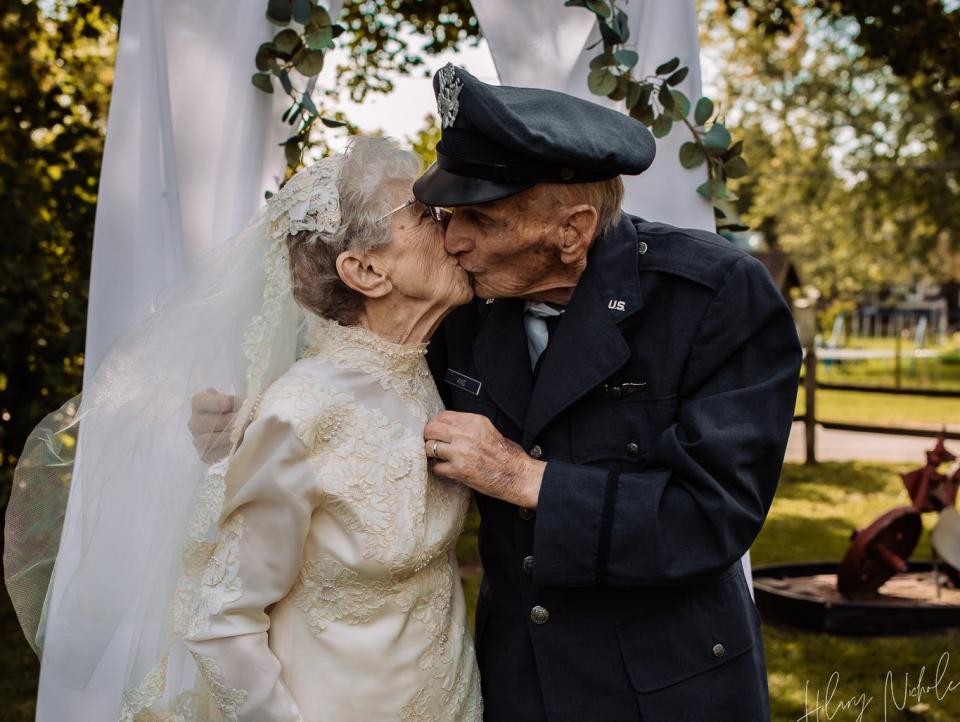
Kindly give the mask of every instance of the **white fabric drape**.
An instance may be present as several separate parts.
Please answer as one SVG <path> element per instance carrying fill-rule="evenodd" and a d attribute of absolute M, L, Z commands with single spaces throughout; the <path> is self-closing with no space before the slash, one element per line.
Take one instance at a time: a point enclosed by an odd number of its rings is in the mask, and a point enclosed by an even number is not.
<path fill-rule="evenodd" d="M 501 84 L 557 90 L 607 106 L 623 109 L 624 105 L 591 94 L 587 86 L 590 60 L 600 52 L 600 46 L 586 50 L 601 38 L 594 14 L 586 9 L 565 7 L 560 0 L 524 0 L 522 14 L 514 0 L 473 0 L 473 7 L 490 50 Z M 647 219 L 684 227 L 715 231 L 715 221 L 711 205 L 695 193 L 695 189 L 707 179 L 706 166 L 688 171 L 679 164 L 678 155 L 680 145 L 691 137 L 677 126 L 666 138 L 657 140 L 657 156 L 651 167 L 639 176 L 625 176 L 624 210 Z M 635 77 L 643 77 L 654 72 L 657 66 L 675 56 L 691 71 L 678 88 L 695 104 L 702 93 L 698 34 L 695 1 L 630 0 L 622 5 L 628 16 L 631 36 L 624 46 L 637 52 L 640 60 L 634 70 Z M 741 559 L 750 590 L 753 595 L 749 550 Z"/>
<path fill-rule="evenodd" d="M 88 311 L 85 378 L 88 383 L 108 350 L 118 337 L 148 312 L 159 291 L 177 282 L 205 251 L 240 232 L 263 204 L 265 190 L 275 190 L 285 164 L 280 144 L 289 130 L 278 118 L 286 96 L 279 91 L 269 97 L 250 84 L 255 49 L 277 31 L 264 17 L 264 0 L 128 0 L 124 3 L 98 199 Z M 41 666 L 37 719 L 42 722 L 115 719 L 134 628 L 124 623 L 119 628 L 85 690 L 72 689 L 48 667 Z M 78 563 L 83 466 L 77 458 L 55 574 L 44 609 L 54 609 Z M 343 3 L 335 0 L 330 8 L 335 17 Z"/>

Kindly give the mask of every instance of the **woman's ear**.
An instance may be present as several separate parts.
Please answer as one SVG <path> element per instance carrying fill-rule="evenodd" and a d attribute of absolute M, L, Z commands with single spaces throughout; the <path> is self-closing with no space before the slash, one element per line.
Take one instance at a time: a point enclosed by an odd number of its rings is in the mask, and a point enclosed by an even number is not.
<path fill-rule="evenodd" d="M 598 215 L 596 209 L 592 205 L 583 204 L 565 209 L 565 215 L 561 223 L 561 232 L 560 255 L 562 263 L 569 265 L 578 265 L 584 262 L 595 237 L 597 229 Z"/>
<path fill-rule="evenodd" d="M 389 275 L 374 255 L 349 250 L 341 253 L 337 258 L 336 266 L 339 277 L 348 287 L 369 298 L 380 298 L 390 293 L 392 286 Z"/>

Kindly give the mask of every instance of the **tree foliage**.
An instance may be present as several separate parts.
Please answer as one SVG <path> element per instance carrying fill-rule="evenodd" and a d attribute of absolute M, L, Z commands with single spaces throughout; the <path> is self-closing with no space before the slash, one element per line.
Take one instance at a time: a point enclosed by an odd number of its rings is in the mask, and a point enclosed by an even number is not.
<path fill-rule="evenodd" d="M 80 0 L 66 4 L 56 4 L 43 13 L 35 2 L 3 0 L 0 10 L 0 194 L 4 199 L 0 212 L 4 252 L 0 258 L 0 416 L 0 471 L 14 462 L 30 429 L 37 421 L 79 390 L 82 371 L 87 290 L 96 198 L 106 116 L 112 82 L 116 27 L 111 5 Z"/>
<path fill-rule="evenodd" d="M 951 88 L 956 72 L 942 69 L 935 80 L 920 62 L 891 64 L 901 51 L 892 49 L 886 58 L 857 19 L 837 9 L 854 3 L 831 3 L 829 12 L 817 2 L 704 2 L 709 48 L 721 49 L 721 95 L 743 133 L 757 172 L 739 185 L 740 208 L 751 225 L 764 231 L 768 240 L 787 249 L 798 263 L 804 280 L 818 286 L 825 295 L 851 298 L 890 285 L 907 284 L 925 276 L 940 280 L 960 277 L 960 153 L 950 129 L 960 118 L 960 105 Z M 943 37 L 943 19 L 936 16 L 926 28 L 927 42 L 945 57 L 960 48 L 960 36 Z"/>

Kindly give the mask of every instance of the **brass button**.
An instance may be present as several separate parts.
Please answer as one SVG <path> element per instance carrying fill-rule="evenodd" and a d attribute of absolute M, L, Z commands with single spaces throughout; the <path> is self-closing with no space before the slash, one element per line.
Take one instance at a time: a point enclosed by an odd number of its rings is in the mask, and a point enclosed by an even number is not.
<path fill-rule="evenodd" d="M 626 446 L 626 452 L 631 455 L 635 455 L 639 454 L 640 449 L 638 444 L 634 442 L 629 442 Z"/>
<path fill-rule="evenodd" d="M 542 455 L 542 449 L 540 445 L 535 445 L 528 451 L 529 455 L 535 459 L 539 459 Z"/>
<path fill-rule="evenodd" d="M 646 242 L 642 241 L 640 241 L 638 245 L 638 255 L 642 255 L 646 253 L 648 249 Z"/>
<path fill-rule="evenodd" d="M 528 575 L 532 575 L 534 568 L 534 556 L 526 556 L 522 562 L 522 571 Z"/>
<path fill-rule="evenodd" d="M 549 618 L 549 613 L 547 609 L 538 605 L 531 608 L 530 617 L 531 621 L 537 624 L 543 624 L 547 622 Z"/>
<path fill-rule="evenodd" d="M 533 511 L 524 507 L 518 507 L 518 514 L 522 520 L 528 520 L 532 519 L 534 515 Z"/>
<path fill-rule="evenodd" d="M 720 658 L 724 656 L 725 652 L 725 648 L 720 642 L 714 645 L 712 650 L 715 657 Z"/>

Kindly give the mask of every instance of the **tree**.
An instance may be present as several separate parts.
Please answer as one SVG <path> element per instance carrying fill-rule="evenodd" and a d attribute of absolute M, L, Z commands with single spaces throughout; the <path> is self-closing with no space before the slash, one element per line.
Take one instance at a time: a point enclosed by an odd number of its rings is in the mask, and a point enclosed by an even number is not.
<path fill-rule="evenodd" d="M 86 303 L 95 206 L 104 131 L 112 79 L 117 25 L 106 5 L 86 0 L 50 6 L 46 12 L 33 2 L 6 0 L 0 6 L 0 192 L 5 200 L 0 210 L 4 254 L 0 258 L 0 312 L 4 321 L 0 328 L 0 472 L 8 473 L 29 431 L 42 417 L 78 391 L 82 374 Z"/>
<path fill-rule="evenodd" d="M 708 49 L 720 49 L 722 95 L 736 126 L 742 130 L 756 173 L 740 185 L 740 210 L 751 225 L 793 254 L 806 281 L 815 283 L 825 295 L 850 297 L 891 284 L 910 282 L 925 275 L 939 280 L 960 277 L 960 197 L 960 152 L 951 148 L 953 141 L 942 132 L 945 106 L 954 114 L 945 123 L 954 123 L 957 112 L 946 92 L 937 100 L 919 100 L 916 90 L 919 75 L 904 78 L 878 51 L 868 52 L 859 21 L 822 10 L 817 3 L 779 3 L 788 9 L 772 14 L 780 24 L 770 29 L 759 9 L 775 3 L 737 3 L 737 12 L 729 13 L 730 1 L 703 3 Z M 952 39 L 931 35 L 929 44 L 955 53 L 960 42 L 955 34 Z M 938 84 L 953 82 L 945 72 Z"/>

